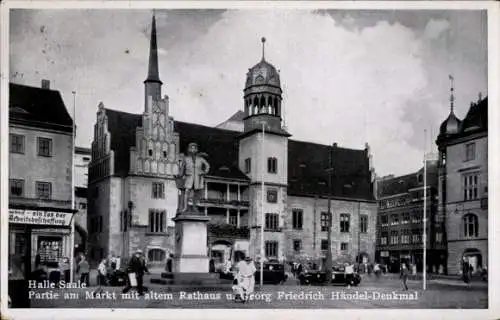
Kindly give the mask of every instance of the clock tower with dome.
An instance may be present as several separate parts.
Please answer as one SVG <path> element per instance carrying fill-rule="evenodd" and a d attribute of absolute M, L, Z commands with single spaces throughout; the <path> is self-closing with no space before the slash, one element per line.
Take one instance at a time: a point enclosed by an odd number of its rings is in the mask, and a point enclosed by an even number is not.
<path fill-rule="evenodd" d="M 262 38 L 262 60 L 247 71 L 244 93 L 244 131 L 239 137 L 239 167 L 250 179 L 250 214 L 249 218 L 250 236 L 250 245 L 249 252 L 252 257 L 262 257 L 261 246 L 262 214 L 264 214 L 264 256 L 270 259 L 284 257 L 286 248 L 285 235 L 283 231 L 286 212 L 287 195 L 288 149 L 288 139 L 291 135 L 282 128 L 282 92 L 279 71 L 265 59 L 265 38 Z"/>

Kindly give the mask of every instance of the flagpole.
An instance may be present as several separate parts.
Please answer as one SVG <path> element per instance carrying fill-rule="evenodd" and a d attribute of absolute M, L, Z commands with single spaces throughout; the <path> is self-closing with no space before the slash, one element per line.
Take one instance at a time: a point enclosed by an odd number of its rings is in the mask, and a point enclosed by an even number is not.
<path fill-rule="evenodd" d="M 265 225 L 264 224 L 265 219 L 264 208 L 264 167 L 265 163 L 264 158 L 264 151 L 265 129 L 265 125 L 266 124 L 262 123 L 262 132 L 261 155 L 261 222 L 260 247 L 261 245 L 260 252 L 261 252 L 260 256 L 260 287 L 263 288 L 263 266 L 265 253 L 264 250 L 264 229 Z"/>
<path fill-rule="evenodd" d="M 75 248 L 74 244 L 75 220 L 74 216 L 75 204 L 75 169 L 74 171 L 75 165 L 75 147 L 76 125 L 76 92 L 72 90 L 73 98 L 73 120 L 72 141 L 72 145 L 71 162 L 72 166 L 71 177 L 71 201 L 72 217 L 71 221 L 70 242 L 70 282 L 73 282 L 74 276 L 73 272 L 74 268 L 74 248 Z"/>
<path fill-rule="evenodd" d="M 427 130 L 424 130 L 424 139 L 425 143 L 424 152 L 424 187 L 423 220 L 423 290 L 426 290 L 426 277 L 427 273 L 426 269 L 427 263 L 427 251 L 426 253 L 427 247 L 427 163 L 426 136 Z"/>

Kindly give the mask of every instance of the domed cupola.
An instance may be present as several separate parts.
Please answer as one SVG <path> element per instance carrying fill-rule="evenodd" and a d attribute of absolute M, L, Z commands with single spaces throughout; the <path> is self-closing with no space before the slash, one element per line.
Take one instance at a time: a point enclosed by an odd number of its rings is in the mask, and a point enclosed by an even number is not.
<path fill-rule="evenodd" d="M 245 127 L 245 131 L 252 130 L 257 124 L 265 122 L 268 129 L 281 130 L 282 102 L 282 92 L 279 71 L 271 64 L 265 60 L 265 43 L 266 39 L 262 37 L 262 58 L 260 62 L 255 65 L 247 71 L 244 93 Z"/>
<path fill-rule="evenodd" d="M 451 82 L 450 97 L 450 113 L 447 119 L 441 123 L 439 135 L 442 136 L 450 135 L 458 133 L 460 129 L 461 121 L 462 120 L 458 119 L 454 113 L 454 87 L 453 82 L 454 78 L 450 75 L 449 78 Z"/>

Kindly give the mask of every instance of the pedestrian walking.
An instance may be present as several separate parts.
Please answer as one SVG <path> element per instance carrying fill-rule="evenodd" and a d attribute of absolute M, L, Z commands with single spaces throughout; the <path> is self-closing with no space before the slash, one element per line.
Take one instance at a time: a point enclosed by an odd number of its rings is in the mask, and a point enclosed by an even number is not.
<path fill-rule="evenodd" d="M 107 265 L 107 260 L 103 258 L 98 267 L 98 284 L 100 288 L 102 285 L 106 285 L 107 283 L 106 279 L 108 266 Z"/>
<path fill-rule="evenodd" d="M 136 289 L 140 296 L 144 295 L 143 277 L 146 272 L 149 273 L 149 271 L 146 265 L 145 261 L 142 256 L 142 250 L 139 249 L 131 259 L 127 268 L 128 276 L 127 286 L 123 289 L 122 293 L 127 293 L 132 287 L 136 287 Z"/>
<path fill-rule="evenodd" d="M 345 279 L 348 286 L 349 289 L 353 284 L 354 270 L 354 265 L 352 264 L 346 263 L 345 266 Z"/>
<path fill-rule="evenodd" d="M 65 282 L 69 282 L 70 280 L 70 267 L 69 258 L 65 257 L 61 259 L 60 266 L 62 276 Z"/>
<path fill-rule="evenodd" d="M 174 254 L 170 253 L 166 263 L 166 270 L 168 273 L 172 273 L 173 269 L 173 255 Z M 213 261 L 213 260 L 214 259 L 210 260 Z M 214 268 L 215 269 L 215 265 Z M 213 271 L 215 272 L 215 270 Z"/>
<path fill-rule="evenodd" d="M 374 265 L 373 270 L 377 279 L 380 277 L 380 271 L 381 273 L 380 266 L 378 263 L 374 263 L 376 264 Z"/>
<path fill-rule="evenodd" d="M 240 261 L 236 266 L 237 270 L 237 279 L 236 290 L 243 302 L 248 301 L 248 296 L 254 292 L 255 281 L 255 277 L 254 277 L 256 270 L 255 264 L 250 257 L 245 257 L 244 261 Z"/>
<path fill-rule="evenodd" d="M 400 276 L 402 288 L 405 291 L 409 290 L 408 289 L 407 283 L 408 277 L 408 269 L 405 263 L 402 263 L 401 266 Z"/>
<path fill-rule="evenodd" d="M 82 253 L 80 261 L 78 264 L 77 272 L 81 273 L 80 274 L 80 280 L 81 282 L 86 284 L 88 288 L 90 285 L 90 278 L 89 280 L 90 267 L 88 262 L 83 254 Z"/>

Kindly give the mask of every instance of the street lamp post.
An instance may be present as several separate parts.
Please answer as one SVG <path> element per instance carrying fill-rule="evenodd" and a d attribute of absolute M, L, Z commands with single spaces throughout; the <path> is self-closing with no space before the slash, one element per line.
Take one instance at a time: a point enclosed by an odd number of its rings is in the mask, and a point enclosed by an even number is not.
<path fill-rule="evenodd" d="M 329 166 L 327 170 L 329 179 L 328 186 L 328 200 L 327 209 L 328 215 L 327 238 L 327 243 L 326 266 L 326 277 L 327 283 L 331 283 L 332 267 L 333 264 L 332 259 L 332 248 L 331 241 L 332 225 L 333 219 L 331 209 L 331 200 L 333 184 L 333 177 L 332 154 L 332 146 L 327 150 L 329 150 Z"/>

